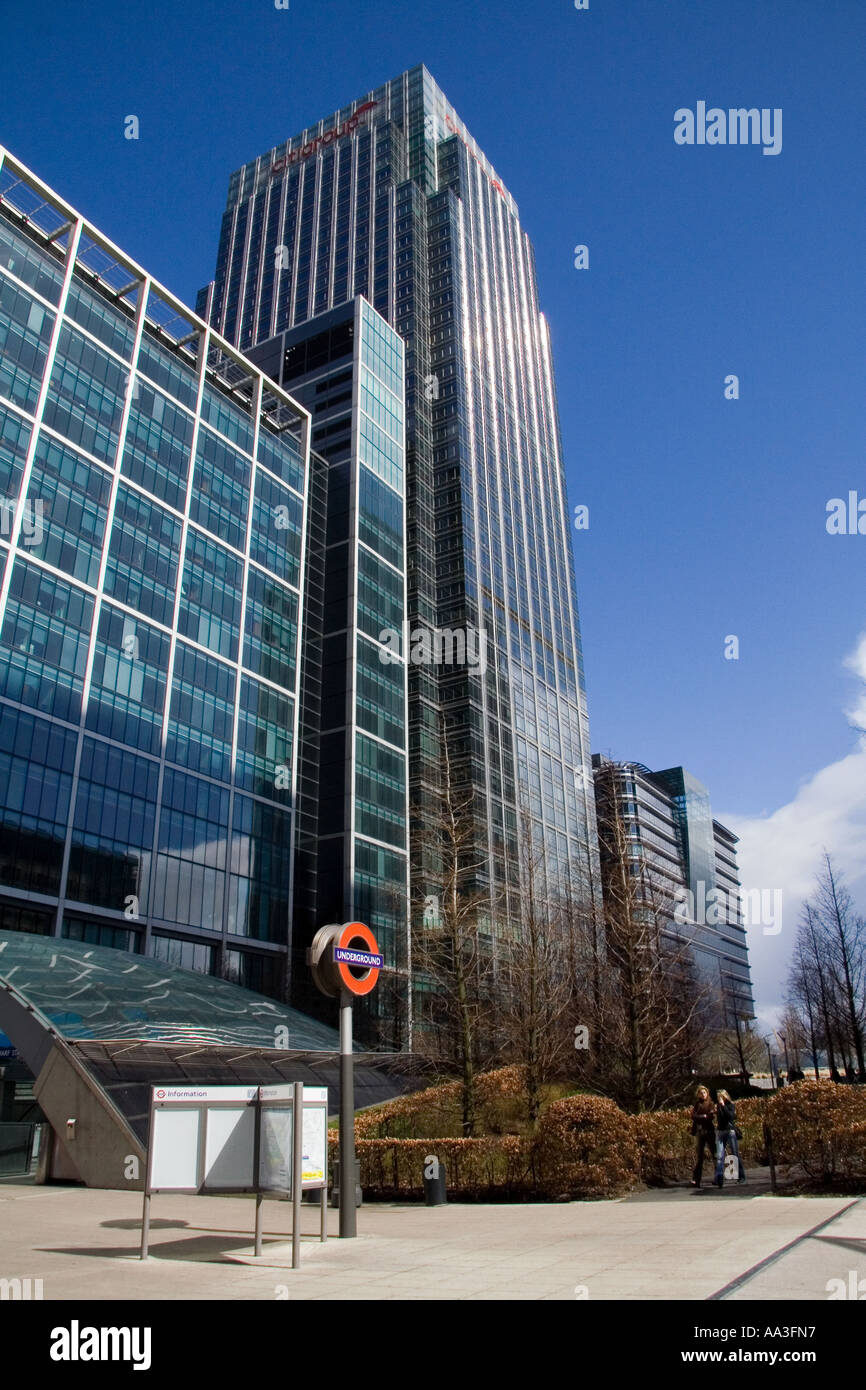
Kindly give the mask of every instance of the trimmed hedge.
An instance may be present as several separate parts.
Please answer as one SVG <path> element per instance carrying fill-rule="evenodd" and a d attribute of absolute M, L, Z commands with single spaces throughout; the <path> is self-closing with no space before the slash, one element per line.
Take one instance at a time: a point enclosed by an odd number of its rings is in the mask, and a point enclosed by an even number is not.
<path fill-rule="evenodd" d="M 552 1103 L 540 1116 L 534 1146 L 536 1177 L 539 1190 L 549 1196 L 582 1197 L 610 1197 L 633 1188 L 640 1180 L 640 1161 L 631 1118 L 621 1111 L 612 1100 L 598 1096 L 576 1095 Z"/>
<path fill-rule="evenodd" d="M 368 1197 L 390 1200 L 421 1199 L 425 1166 L 432 1157 L 445 1165 L 448 1194 L 466 1200 L 506 1200 L 610 1198 L 643 1185 L 660 1185 L 689 1178 L 694 1160 L 694 1142 L 690 1134 L 690 1107 L 629 1116 L 605 1097 L 577 1094 L 552 1102 L 542 1111 L 534 1137 L 497 1133 L 522 1105 L 523 1069 L 513 1066 L 479 1077 L 479 1112 L 491 1134 L 483 1138 L 462 1138 L 452 1130 L 459 1127 L 460 1084 L 450 1083 L 379 1106 L 356 1116 L 356 1150 L 361 1162 L 361 1185 Z M 866 1181 L 866 1088 L 803 1080 L 773 1094 L 736 1102 L 737 1123 L 743 1135 L 739 1148 L 747 1168 L 767 1163 L 764 1126 L 771 1129 L 776 1162 L 819 1184 Z M 452 1132 L 431 1136 L 438 1123 Z M 332 1132 L 332 1153 L 336 1154 L 337 1135 Z"/>
<path fill-rule="evenodd" d="M 368 1109 L 356 1115 L 356 1136 L 366 1139 L 385 1138 L 462 1137 L 462 1087 L 460 1082 L 450 1082 L 400 1097 Z M 505 1128 L 515 1109 L 526 1109 L 525 1067 L 510 1066 L 478 1075 L 476 1083 L 476 1103 L 479 1123 L 486 1131 L 499 1132 Z"/>
<path fill-rule="evenodd" d="M 365 1196 L 386 1200 L 420 1199 L 423 1195 L 424 1169 L 432 1158 L 444 1165 L 449 1195 L 466 1199 L 509 1200 L 534 1194 L 531 1142 L 517 1136 L 492 1138 L 384 1139 L 363 1139 L 356 1141 L 356 1153 L 361 1165 L 361 1185 Z"/>
<path fill-rule="evenodd" d="M 838 1179 L 852 1180 L 866 1177 L 866 1088 L 827 1081 L 803 1080 L 791 1084 L 775 1094 L 767 1104 L 766 1119 L 771 1129 L 776 1162 L 799 1168 L 811 1181 L 827 1185 Z"/>
<path fill-rule="evenodd" d="M 690 1133 L 690 1110 L 666 1110 L 644 1113 L 631 1117 L 638 1154 L 641 1181 L 653 1187 L 684 1179 L 690 1175 L 694 1164 L 694 1141 Z"/>

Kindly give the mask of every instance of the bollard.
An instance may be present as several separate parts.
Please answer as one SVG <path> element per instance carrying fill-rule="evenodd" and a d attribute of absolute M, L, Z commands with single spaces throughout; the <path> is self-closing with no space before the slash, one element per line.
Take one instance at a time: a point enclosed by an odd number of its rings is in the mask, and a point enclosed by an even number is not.
<path fill-rule="evenodd" d="M 330 1202 L 331 1208 L 339 1208 L 340 1202 L 340 1159 L 336 1157 L 333 1161 L 333 1175 Z M 354 1162 L 355 1178 L 355 1207 L 360 1209 L 363 1200 L 360 1173 L 360 1159 L 356 1158 Z"/>
<path fill-rule="evenodd" d="M 430 1155 L 425 1160 L 423 1181 L 425 1205 L 432 1207 L 447 1204 L 446 1174 L 444 1164 L 434 1156 Z"/>

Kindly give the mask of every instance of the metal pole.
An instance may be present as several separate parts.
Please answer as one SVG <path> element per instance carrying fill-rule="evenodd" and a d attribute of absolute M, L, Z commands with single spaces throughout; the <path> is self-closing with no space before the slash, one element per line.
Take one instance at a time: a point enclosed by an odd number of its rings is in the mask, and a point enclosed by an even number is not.
<path fill-rule="evenodd" d="M 148 1133 L 141 1234 L 140 1260 L 148 1259 L 151 1195 L 155 1123 L 155 1108 L 153 1090 L 151 1086 L 149 1106 Z"/>
<path fill-rule="evenodd" d="M 262 1252 L 262 1206 L 263 1198 L 261 1188 L 261 1128 L 262 1116 L 261 1087 L 258 1087 L 256 1095 L 255 1109 L 254 1152 L 254 1180 L 256 1191 L 255 1234 L 254 1254 L 258 1258 Z"/>
<path fill-rule="evenodd" d="M 141 1235 L 141 1240 L 140 1259 L 145 1261 L 148 1257 L 151 1193 L 145 1188 L 143 1204 Z"/>
<path fill-rule="evenodd" d="M 327 1199 L 327 1186 L 326 1184 L 321 1187 L 320 1201 L 321 1213 L 320 1240 L 324 1243 L 328 1240 L 327 1217 L 328 1206 Z"/>
<path fill-rule="evenodd" d="M 261 1192 L 256 1192 L 256 1199 L 255 1224 L 255 1242 L 254 1253 L 257 1258 L 262 1255 L 262 1214 L 263 1198 Z"/>
<path fill-rule="evenodd" d="M 300 1267 L 301 1207 L 303 1164 L 303 1083 L 296 1081 L 293 1086 L 293 1153 L 292 1186 L 293 1222 L 292 1233 L 292 1269 Z"/>
<path fill-rule="evenodd" d="M 339 1138 L 340 1175 L 339 1216 L 339 1234 L 341 1238 L 356 1238 L 354 1115 L 353 1059 L 352 1048 L 352 996 L 345 991 L 341 994 L 340 1007 L 340 1115 Z"/>

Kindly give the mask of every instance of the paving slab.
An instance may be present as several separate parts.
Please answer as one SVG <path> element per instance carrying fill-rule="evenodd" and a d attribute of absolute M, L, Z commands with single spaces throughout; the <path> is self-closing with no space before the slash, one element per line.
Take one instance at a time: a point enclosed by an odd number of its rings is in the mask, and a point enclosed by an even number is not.
<path fill-rule="evenodd" d="M 303 1209 L 302 1268 L 291 1270 L 291 1205 L 267 1201 L 264 1212 L 265 1245 L 260 1259 L 253 1254 L 253 1200 L 165 1194 L 153 1198 L 150 1259 L 138 1260 L 141 1194 L 80 1188 L 6 1184 L 0 1191 L 0 1278 L 42 1278 L 45 1300 L 107 1299 L 380 1300 L 705 1300 L 726 1290 L 725 1299 L 828 1299 L 830 1290 L 866 1286 L 866 1200 L 772 1196 L 756 1186 L 746 1199 L 741 1189 L 699 1200 L 688 1190 L 667 1190 L 624 1200 L 568 1203 L 423 1206 L 367 1204 L 358 1212 L 358 1239 L 318 1241 L 318 1208 Z M 338 1236 L 339 1212 L 328 1210 L 329 1236 Z"/>

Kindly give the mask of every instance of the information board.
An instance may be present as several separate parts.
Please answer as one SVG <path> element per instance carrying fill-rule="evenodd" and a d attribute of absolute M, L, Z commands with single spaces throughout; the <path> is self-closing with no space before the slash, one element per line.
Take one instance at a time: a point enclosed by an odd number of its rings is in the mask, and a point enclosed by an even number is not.
<path fill-rule="evenodd" d="M 251 1104 L 243 1107 L 227 1106 L 209 1106 L 206 1111 L 206 1136 L 204 1186 L 209 1189 L 244 1190 L 254 1188 L 254 1158 L 256 1107 Z"/>
<path fill-rule="evenodd" d="M 327 1183 L 327 1105 L 309 1104 L 305 1103 L 303 1110 L 303 1164 L 302 1187 L 317 1187 Z"/>
<path fill-rule="evenodd" d="M 292 1085 L 261 1087 L 260 1093 L 261 1119 L 259 1161 L 259 1185 L 264 1192 L 291 1191 L 293 1143 L 293 1126 Z M 304 1086 L 304 1095 L 302 1137 L 303 1151 L 302 1188 L 317 1188 L 327 1184 L 327 1088 Z"/>
<path fill-rule="evenodd" d="M 292 1189 L 293 1134 L 293 1085 L 261 1087 L 153 1087 L 147 1187 L 149 1191 L 256 1191 L 289 1194 Z M 302 1188 L 317 1188 L 327 1185 L 327 1087 L 303 1087 L 303 1151 Z M 255 1158 L 257 1143 L 259 1159 L 257 1173 Z"/>
<path fill-rule="evenodd" d="M 144 1185 L 140 1255 L 145 1260 L 149 1250 L 151 1200 L 154 1192 L 175 1191 L 206 1193 L 255 1192 L 254 1258 L 261 1256 L 263 1240 L 262 1211 L 264 1196 L 292 1197 L 292 1268 L 300 1266 L 302 1189 L 317 1188 L 320 1192 L 320 1240 L 327 1241 L 327 1087 L 306 1087 L 299 1082 L 275 1086 L 193 1087 L 152 1087 L 146 1180 Z M 295 1108 L 303 1113 L 295 1129 Z"/>
<path fill-rule="evenodd" d="M 258 1186 L 263 1190 L 271 1192 L 289 1192 L 291 1188 L 291 1177 L 293 1157 L 293 1110 L 291 1106 L 280 1107 L 262 1104 L 261 1116 Z"/>
<path fill-rule="evenodd" d="M 154 1109 L 151 1141 L 152 1157 L 150 1184 L 152 1189 L 186 1190 L 197 1191 L 199 1186 L 199 1158 L 203 1116 L 202 1107 Z"/>

